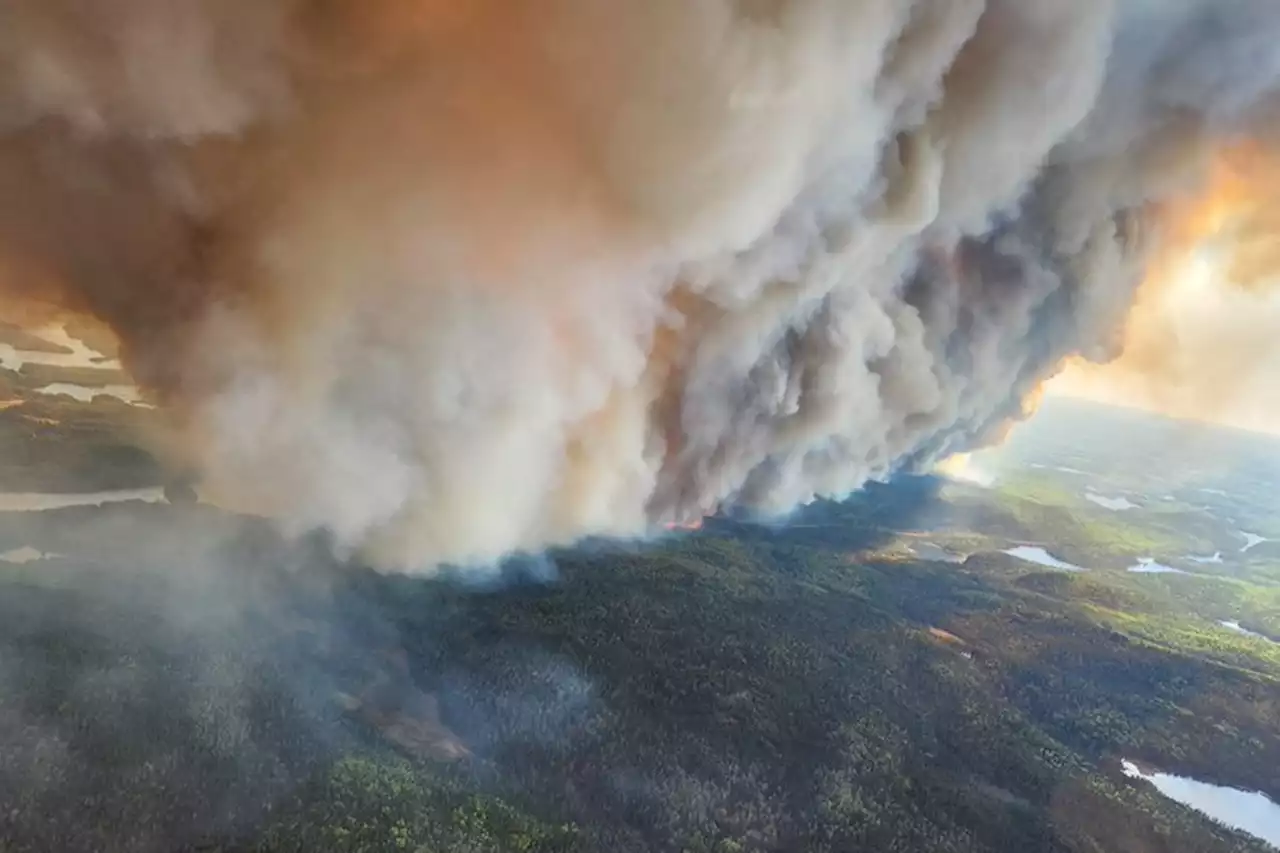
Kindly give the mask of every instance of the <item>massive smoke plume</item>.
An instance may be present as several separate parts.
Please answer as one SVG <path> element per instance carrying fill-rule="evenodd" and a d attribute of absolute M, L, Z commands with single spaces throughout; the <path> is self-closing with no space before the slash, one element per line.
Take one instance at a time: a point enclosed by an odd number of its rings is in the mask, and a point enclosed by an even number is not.
<path fill-rule="evenodd" d="M 732 504 L 772 514 L 993 438 L 1067 355 L 1107 359 L 1160 233 L 1162 204 L 1196 189 L 1219 147 L 1247 137 L 1265 145 L 1280 106 L 1280 4 L 1268 0 L 119 0 L 0 0 L 0 274 L 10 292 L 93 313 L 118 330 L 131 371 L 174 415 L 185 452 L 214 499 L 306 528 L 321 526 L 383 566 L 412 568 L 485 559 L 596 534 L 632 535 Z"/>
<path fill-rule="evenodd" d="M 1221 150 L 1200 193 L 1165 204 L 1160 214 L 1165 236 L 1152 258 L 1136 302 L 1127 319 L 1123 357 L 1101 366 L 1075 360 L 1049 387 L 1055 391 L 1162 411 L 1179 418 L 1211 421 L 1280 434 L 1280 389 L 1273 380 L 1280 368 L 1280 350 L 1273 344 L 1280 321 L 1280 291 L 1275 287 L 1280 271 L 1280 156 L 1251 140 Z"/>

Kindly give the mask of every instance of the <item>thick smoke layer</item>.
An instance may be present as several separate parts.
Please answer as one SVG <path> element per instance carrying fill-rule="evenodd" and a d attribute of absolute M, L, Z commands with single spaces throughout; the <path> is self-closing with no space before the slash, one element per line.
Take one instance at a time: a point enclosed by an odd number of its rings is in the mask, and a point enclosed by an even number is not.
<path fill-rule="evenodd" d="M 1153 258 L 1135 304 L 1126 321 L 1124 353 L 1119 359 L 1102 366 L 1075 361 L 1049 386 L 1052 390 L 1124 405 L 1139 405 L 1185 419 L 1206 419 L 1250 429 L 1280 433 L 1280 390 L 1273 381 L 1280 367 L 1280 352 L 1273 343 L 1280 324 L 1280 291 L 1274 286 L 1280 278 L 1280 163 L 1275 152 L 1251 141 L 1221 150 L 1199 194 L 1164 205 L 1159 215 L 1166 236 Z"/>
<path fill-rule="evenodd" d="M 1280 102 L 1280 7 L 1271 0 L 243 0 L 3 0 L 0 4 L 0 274 L 9 290 L 96 314 L 119 331 L 132 372 L 174 413 L 189 457 L 214 499 L 307 528 L 322 526 L 381 565 L 422 570 L 442 561 L 472 562 L 596 534 L 634 535 L 731 504 L 773 514 L 994 438 L 1068 354 L 1107 359 L 1159 233 L 1159 204 L 1193 189 L 1220 145 L 1267 135 Z"/>

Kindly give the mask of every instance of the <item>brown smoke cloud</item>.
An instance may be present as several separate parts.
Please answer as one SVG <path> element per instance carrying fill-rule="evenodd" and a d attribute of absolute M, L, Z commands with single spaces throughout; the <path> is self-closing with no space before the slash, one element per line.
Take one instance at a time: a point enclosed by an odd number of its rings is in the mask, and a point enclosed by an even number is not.
<path fill-rule="evenodd" d="M 0 270 L 13 296 L 38 297 L 99 316 L 120 333 L 130 370 L 173 415 L 186 454 L 214 499 L 306 529 L 321 525 L 380 565 L 422 571 L 442 561 L 474 562 L 592 535 L 638 535 L 730 505 L 772 514 L 992 439 L 1069 354 L 1108 358 L 1154 242 L 1151 211 L 1193 185 L 1221 140 L 1256 134 L 1280 92 L 1280 8 L 1265 0 L 645 0 L 114 0 L 8 0 L 0 5 Z"/>

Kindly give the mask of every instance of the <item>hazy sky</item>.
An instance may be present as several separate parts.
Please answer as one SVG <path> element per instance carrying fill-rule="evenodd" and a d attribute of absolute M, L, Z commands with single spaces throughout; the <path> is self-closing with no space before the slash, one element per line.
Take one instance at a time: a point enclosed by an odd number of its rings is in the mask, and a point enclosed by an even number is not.
<path fill-rule="evenodd" d="M 1219 422 L 1248 429 L 1280 433 L 1280 353 L 1276 346 L 1276 330 L 1280 328 L 1280 293 L 1271 288 L 1245 288 L 1232 284 L 1223 265 L 1209 251 L 1193 254 L 1173 269 L 1169 278 L 1136 309 L 1130 323 L 1126 355 L 1103 367 L 1075 362 L 1048 384 L 1047 393 L 1084 397 L 1114 404 L 1152 409 L 1180 418 Z"/>

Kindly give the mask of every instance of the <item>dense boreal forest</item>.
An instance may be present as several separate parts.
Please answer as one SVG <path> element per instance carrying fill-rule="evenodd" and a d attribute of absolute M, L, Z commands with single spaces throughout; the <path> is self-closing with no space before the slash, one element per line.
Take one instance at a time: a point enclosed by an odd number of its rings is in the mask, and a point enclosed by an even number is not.
<path fill-rule="evenodd" d="M 972 523 L 973 494 L 943 495 L 936 480 L 871 490 L 845 504 L 820 504 L 784 529 L 724 518 L 647 545 L 594 544 L 544 557 L 513 560 L 498 574 L 429 578 L 384 576 L 335 560 L 322 540 L 288 544 L 264 525 L 201 507 L 131 505 L 0 516 L 0 543 L 23 542 L 55 557 L 4 567 L 0 611 L 0 848 L 4 851 L 583 851 L 1134 851 L 1262 851 L 1265 845 L 1207 820 L 1120 771 L 1122 758 L 1280 797 L 1280 659 L 1264 640 L 1217 631 L 1185 605 L 1191 577 L 1041 571 L 992 551 L 929 561 L 903 551 L 902 536 L 922 529 L 941 539 L 963 510 Z M 1022 495 L 986 506 L 985 529 L 1013 523 Z"/>
<path fill-rule="evenodd" d="M 1122 760 L 1280 798 L 1280 509 L 1273 486 L 1280 478 L 1272 440 L 1088 407 L 1066 408 L 1017 432 L 980 479 L 917 477 L 869 486 L 842 503 L 819 502 L 781 524 L 728 516 L 646 543 L 588 543 L 564 552 L 516 557 L 494 571 L 443 570 L 430 577 L 383 576 L 337 555 L 322 535 L 289 542 L 268 524 L 195 504 L 191 489 L 167 489 L 175 504 L 132 502 L 52 509 L 24 494 L 155 488 L 172 475 L 146 450 L 160 426 L 155 410 L 102 396 L 83 403 L 45 383 L 113 383 L 125 378 L 105 363 L 72 368 L 26 364 L 0 377 L 0 824 L 0 853 L 386 851 L 500 853 L 813 851 L 1127 853 L 1263 851 L 1263 843 L 1214 823 L 1123 772 Z M 1048 569 L 1009 554 L 1010 546 L 1035 547 L 1079 571 Z M 30 354 L 51 344 L 8 325 L 0 336 Z M 73 334 L 110 355 L 109 334 L 75 325 Z"/>

